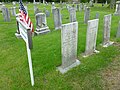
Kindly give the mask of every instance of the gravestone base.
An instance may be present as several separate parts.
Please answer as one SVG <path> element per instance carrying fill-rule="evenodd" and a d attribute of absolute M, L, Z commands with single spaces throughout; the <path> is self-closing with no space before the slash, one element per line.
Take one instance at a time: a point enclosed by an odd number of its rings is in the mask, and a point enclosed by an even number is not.
<path fill-rule="evenodd" d="M 114 13 L 115 16 L 120 16 L 120 13 Z"/>
<path fill-rule="evenodd" d="M 95 53 L 97 54 L 101 52 L 97 50 L 94 50 L 93 53 L 88 54 L 84 53 L 83 56 L 85 58 Z"/>
<path fill-rule="evenodd" d="M 15 36 L 18 38 L 22 38 L 20 34 L 19 33 L 15 33 Z"/>
<path fill-rule="evenodd" d="M 104 44 L 103 43 L 103 47 L 107 47 L 113 44 L 114 42 L 109 41 L 108 43 Z"/>
<path fill-rule="evenodd" d="M 49 28 L 47 27 L 43 27 L 45 28 L 36 28 L 35 34 L 37 35 L 42 34 L 44 34 L 50 32 Z"/>
<path fill-rule="evenodd" d="M 56 27 L 55 30 L 57 30 L 61 29 L 61 27 Z"/>
<path fill-rule="evenodd" d="M 69 66 L 65 68 L 64 68 L 61 66 L 57 67 L 57 71 L 58 69 L 63 75 L 65 73 L 72 68 L 77 66 L 80 65 L 80 61 L 76 59 L 76 62 Z"/>

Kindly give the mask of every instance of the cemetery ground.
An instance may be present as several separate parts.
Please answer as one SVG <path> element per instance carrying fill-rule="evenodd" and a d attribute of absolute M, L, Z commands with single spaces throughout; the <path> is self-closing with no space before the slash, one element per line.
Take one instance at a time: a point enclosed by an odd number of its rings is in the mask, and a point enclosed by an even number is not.
<path fill-rule="evenodd" d="M 112 15 L 111 34 L 111 41 L 115 41 L 115 44 L 106 48 L 103 48 L 100 44 L 102 43 L 103 31 L 103 21 L 104 15 L 110 14 L 112 13 L 113 14 L 115 10 L 107 8 L 107 4 L 104 8 L 101 4 L 98 4 L 94 6 L 96 7 L 92 7 L 90 13 L 90 18 L 91 20 L 95 18 L 96 13 L 97 11 L 100 15 L 99 20 L 99 25 L 97 41 L 97 48 L 100 52 L 100 53 L 92 55 L 86 58 L 82 58 L 82 52 L 83 54 L 85 50 L 86 34 L 87 26 L 84 22 L 84 11 L 80 12 L 81 11 L 77 11 L 77 20 L 79 25 L 78 34 L 78 49 L 77 56 L 81 63 L 80 65 L 63 74 L 56 70 L 56 67 L 60 65 L 62 61 L 61 60 L 61 31 L 59 30 L 55 31 L 54 28 L 54 24 L 52 14 L 50 14 L 50 17 L 47 17 L 47 24 L 52 32 L 46 34 L 33 37 L 33 43 L 32 56 L 33 68 L 35 80 L 35 84 L 32 88 L 30 81 L 29 70 L 26 49 L 25 42 L 21 39 L 17 39 L 14 34 L 17 28 L 16 23 L 16 18 L 13 16 L 11 16 L 11 22 L 4 22 L 4 20 L 2 15 L 0 12 L 0 89 L 3 90 L 58 90 L 111 90 L 116 90 L 120 89 L 120 55 L 120 38 L 116 38 L 116 34 L 118 27 L 118 23 L 120 19 L 120 17 Z M 61 11 L 62 17 L 62 24 L 69 23 L 69 14 L 66 8 Z M 34 25 L 34 28 L 36 28 L 35 19 L 33 8 L 33 4 L 29 4 L 28 9 L 29 15 Z M 39 9 L 43 11 L 44 7 L 44 5 L 40 4 L 42 5 L 38 5 Z M 49 5 L 45 6 L 47 10 L 51 11 L 51 6 Z M 13 4 L 7 4 L 6 6 L 10 8 Z M 16 11 L 18 12 L 18 8 Z M 58 3 L 57 6 L 59 6 Z"/>

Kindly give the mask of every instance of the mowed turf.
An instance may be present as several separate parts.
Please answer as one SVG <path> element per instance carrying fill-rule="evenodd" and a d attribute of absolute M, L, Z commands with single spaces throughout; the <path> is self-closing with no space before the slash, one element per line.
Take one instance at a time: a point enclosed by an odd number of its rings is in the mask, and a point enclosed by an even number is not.
<path fill-rule="evenodd" d="M 4 20 L 2 15 L 0 12 L 0 89 L 3 90 L 103 90 L 104 83 L 103 82 L 104 80 L 101 74 L 101 72 L 111 64 L 120 53 L 120 48 L 116 45 L 111 46 L 107 48 L 103 48 L 100 44 L 102 43 L 103 31 L 103 21 L 104 15 L 111 14 L 112 14 L 111 35 L 111 40 L 116 42 L 119 43 L 120 39 L 116 39 L 115 35 L 117 30 L 119 19 L 120 21 L 120 16 L 115 16 L 113 15 L 114 11 L 107 8 L 107 4 L 104 8 L 101 4 L 96 4 L 95 7 L 92 7 L 90 13 L 90 18 L 91 20 L 95 18 L 96 13 L 98 12 L 100 16 L 99 19 L 99 26 L 97 40 L 97 48 L 100 52 L 99 54 L 95 54 L 84 59 L 81 55 L 85 50 L 86 34 L 87 26 L 84 22 L 84 11 L 80 12 L 78 10 L 77 15 L 77 20 L 79 25 L 78 40 L 78 50 L 77 54 L 78 58 L 81 62 L 82 63 L 78 66 L 72 69 L 65 74 L 64 75 L 60 73 L 60 72 L 56 70 L 56 67 L 60 65 L 62 61 L 61 58 L 61 32 L 60 30 L 56 31 L 54 29 L 54 23 L 52 13 L 50 15 L 50 17 L 47 17 L 47 24 L 49 27 L 51 31 L 50 33 L 33 37 L 33 43 L 32 56 L 33 68 L 35 80 L 35 84 L 32 88 L 30 79 L 28 62 L 25 42 L 21 39 L 17 39 L 14 34 L 15 34 L 17 28 L 16 23 L 16 18 L 13 16 L 11 16 L 11 22 L 4 22 Z M 29 4 L 28 9 L 29 15 L 34 25 L 34 30 L 36 27 L 35 18 L 33 4 Z M 66 8 L 61 11 L 62 17 L 62 24 L 69 23 L 69 14 Z M 45 7 L 51 12 L 51 5 L 45 6 L 41 4 L 36 6 L 40 7 L 38 8 L 43 11 L 44 7 Z M 10 8 L 13 4 L 6 4 L 6 6 Z M 59 6 L 58 4 L 55 6 Z M 18 12 L 18 8 L 16 11 Z"/>

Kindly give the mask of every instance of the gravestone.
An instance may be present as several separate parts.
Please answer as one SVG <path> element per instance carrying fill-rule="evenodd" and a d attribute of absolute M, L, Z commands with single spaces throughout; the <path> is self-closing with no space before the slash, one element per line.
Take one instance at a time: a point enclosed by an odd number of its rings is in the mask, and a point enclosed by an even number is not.
<path fill-rule="evenodd" d="M 38 9 L 37 5 L 38 4 L 34 3 L 34 14 L 36 14 L 36 9 Z"/>
<path fill-rule="evenodd" d="M 2 12 L 4 19 L 5 22 L 10 22 L 10 14 L 7 8 L 6 7 L 2 7 Z"/>
<path fill-rule="evenodd" d="M 93 0 L 90 0 L 89 5 L 90 3 L 90 7 L 91 7 L 95 6 L 93 4 Z"/>
<path fill-rule="evenodd" d="M 70 22 L 76 22 L 76 12 L 75 7 L 74 9 L 73 7 L 69 9 L 70 18 Z"/>
<path fill-rule="evenodd" d="M 76 6 L 76 10 L 79 11 L 80 11 L 80 5 L 78 3 Z"/>
<path fill-rule="evenodd" d="M 80 3 L 80 11 L 82 11 L 83 7 L 83 5 L 84 4 Z"/>
<path fill-rule="evenodd" d="M 93 20 L 89 20 L 88 23 L 87 31 L 86 42 L 86 46 L 85 53 L 83 57 L 86 57 L 94 53 L 98 53 L 100 52 L 96 50 L 96 43 L 97 37 L 98 27 L 99 19 L 95 19 Z"/>
<path fill-rule="evenodd" d="M 56 30 L 60 29 L 62 24 L 61 15 L 60 9 L 58 8 L 56 8 L 52 10 L 53 12 L 54 25 L 55 29 Z"/>
<path fill-rule="evenodd" d="M 52 13 L 53 13 L 52 10 L 56 8 L 55 5 L 54 1 L 53 3 L 52 1 L 51 12 Z"/>
<path fill-rule="evenodd" d="M 95 16 L 95 19 L 99 19 L 99 13 L 97 12 Z"/>
<path fill-rule="evenodd" d="M 120 1 L 117 1 L 116 4 L 116 10 L 114 14 L 115 15 L 116 15 L 120 16 Z"/>
<path fill-rule="evenodd" d="M 13 6 L 16 7 L 16 2 L 12 2 Z"/>
<path fill-rule="evenodd" d="M 11 10 L 12 16 L 16 16 L 16 7 L 12 7 Z"/>
<path fill-rule="evenodd" d="M 86 7 L 88 6 L 84 5 L 83 9 L 86 10 Z"/>
<path fill-rule="evenodd" d="M 2 11 L 2 3 L 0 1 L 0 11 Z"/>
<path fill-rule="evenodd" d="M 38 13 L 42 13 L 42 11 L 37 8 L 36 7 L 35 14 L 36 15 Z"/>
<path fill-rule="evenodd" d="M 109 15 L 105 15 L 104 18 L 104 25 L 103 38 L 103 47 L 107 47 L 113 44 L 114 43 L 110 41 L 110 36 L 111 22 L 111 17 L 112 17 L 110 13 Z"/>
<path fill-rule="evenodd" d="M 45 11 L 46 17 L 49 17 L 50 16 L 50 12 L 47 10 Z"/>
<path fill-rule="evenodd" d="M 119 38 L 120 38 L 120 20 L 119 23 L 117 32 L 116 37 Z"/>
<path fill-rule="evenodd" d="M 87 23 L 88 19 L 89 21 L 90 13 L 90 8 L 88 7 L 86 7 L 84 15 L 84 23 L 88 24 Z"/>
<path fill-rule="evenodd" d="M 35 34 L 37 34 L 37 35 L 46 33 L 50 32 L 48 25 L 47 27 L 46 15 L 43 13 L 40 13 L 36 14 L 36 29 Z"/>
<path fill-rule="evenodd" d="M 73 23 L 64 24 L 62 25 L 61 34 L 61 41 L 62 39 L 61 43 L 62 55 L 62 65 L 57 68 L 62 74 L 66 73 L 67 71 L 76 66 L 80 64 L 80 62 L 81 61 L 77 60 L 77 43 L 78 39 L 77 41 L 78 37 L 78 22 L 71 22 Z"/>
<path fill-rule="evenodd" d="M 28 10 L 27 6 L 25 6 L 23 7 L 27 10 L 26 11 L 28 15 Z"/>

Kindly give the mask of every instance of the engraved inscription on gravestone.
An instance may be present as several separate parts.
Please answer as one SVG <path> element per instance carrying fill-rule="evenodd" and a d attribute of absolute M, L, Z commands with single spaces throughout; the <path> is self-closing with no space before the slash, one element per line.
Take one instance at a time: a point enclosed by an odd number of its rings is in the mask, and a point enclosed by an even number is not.
<path fill-rule="evenodd" d="M 110 13 L 109 15 L 105 15 L 104 18 L 104 25 L 103 38 L 103 47 L 107 47 L 113 44 L 114 43 L 110 41 L 110 36 L 111 22 L 111 17 L 112 17 Z"/>
<path fill-rule="evenodd" d="M 77 60 L 77 48 L 78 34 L 78 22 L 74 22 L 70 23 L 62 25 L 61 34 L 61 38 L 62 42 L 61 40 L 62 48 L 62 65 L 59 67 L 58 68 L 59 71 L 64 74 L 66 72 L 70 69 L 80 64 L 80 62 L 81 61 Z"/>
<path fill-rule="evenodd" d="M 97 35 L 98 27 L 99 19 L 95 19 L 93 20 L 89 20 L 88 22 L 87 33 L 86 40 L 86 44 L 85 55 L 82 57 L 86 57 L 94 53 L 98 53 L 100 52 L 96 50 L 96 45 Z"/>

